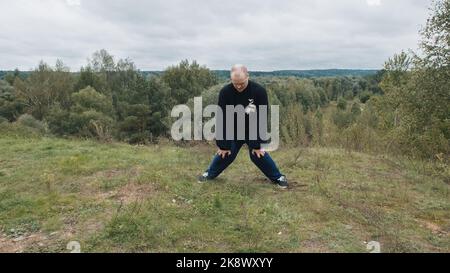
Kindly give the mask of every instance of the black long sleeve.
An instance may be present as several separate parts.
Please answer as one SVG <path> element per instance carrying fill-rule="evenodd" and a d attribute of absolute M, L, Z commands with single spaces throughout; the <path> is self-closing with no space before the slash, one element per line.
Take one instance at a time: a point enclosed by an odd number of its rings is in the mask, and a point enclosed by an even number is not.
<path fill-rule="evenodd" d="M 231 140 L 227 140 L 226 137 L 226 107 L 227 103 L 226 96 L 227 89 L 225 86 L 220 92 L 219 94 L 218 103 L 219 108 L 222 110 L 222 117 L 215 117 L 221 119 L 216 122 L 216 126 L 222 128 L 222 130 L 216 128 L 216 142 L 217 146 L 222 150 L 230 150 L 231 148 Z M 217 135 L 218 134 L 221 130 L 221 135 Z"/>
<path fill-rule="evenodd" d="M 226 117 L 227 119 L 226 106 L 229 105 L 235 107 L 239 105 L 245 108 L 251 103 L 255 105 L 258 114 L 256 130 L 257 128 L 256 139 L 250 141 L 249 126 L 250 119 L 248 114 L 245 114 L 245 131 L 245 139 L 248 145 L 252 149 L 260 149 L 263 142 L 259 130 L 259 116 L 260 107 L 264 106 L 268 107 L 268 98 L 266 90 L 260 85 L 250 80 L 248 87 L 242 92 L 237 91 L 232 84 L 225 85 L 220 92 L 218 100 L 218 105 L 222 112 L 222 117 L 216 117 L 216 143 L 219 148 L 223 150 L 230 150 L 233 140 L 236 140 L 237 132 L 237 114 L 234 115 L 234 128 L 226 128 Z M 234 138 L 232 139 L 227 138 L 227 130 L 229 130 L 234 129 Z"/>
<path fill-rule="evenodd" d="M 261 139 L 260 130 L 259 115 L 263 114 L 260 112 L 261 106 L 265 106 L 267 107 L 266 118 L 267 124 L 268 122 L 268 96 L 266 90 L 262 87 L 258 85 L 258 87 L 254 95 L 255 97 L 255 103 L 258 110 L 257 131 L 257 139 L 255 140 L 249 140 L 248 145 L 253 149 L 261 149 L 261 144 L 265 142 Z"/>

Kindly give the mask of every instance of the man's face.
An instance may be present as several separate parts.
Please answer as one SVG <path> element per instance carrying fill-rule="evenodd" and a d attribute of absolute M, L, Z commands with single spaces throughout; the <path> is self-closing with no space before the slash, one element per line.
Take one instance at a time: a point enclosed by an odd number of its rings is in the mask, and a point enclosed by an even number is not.
<path fill-rule="evenodd" d="M 245 90 L 247 88 L 248 84 L 249 76 L 247 67 L 246 67 L 242 65 L 234 65 L 231 70 L 231 80 L 234 87 L 237 91 L 241 92 Z"/>
<path fill-rule="evenodd" d="M 248 82 L 248 78 L 247 78 L 243 80 L 232 81 L 234 88 L 236 88 L 237 91 L 241 92 L 245 90 L 246 87 L 247 89 Z"/>
<path fill-rule="evenodd" d="M 242 92 L 248 85 L 248 77 L 244 77 L 246 78 L 234 79 L 232 77 L 232 83 L 236 90 L 239 90 L 237 91 Z"/>

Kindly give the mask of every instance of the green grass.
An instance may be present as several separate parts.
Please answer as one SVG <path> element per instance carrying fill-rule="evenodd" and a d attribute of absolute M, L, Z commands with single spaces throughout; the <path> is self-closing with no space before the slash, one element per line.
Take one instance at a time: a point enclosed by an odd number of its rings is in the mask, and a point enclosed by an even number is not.
<path fill-rule="evenodd" d="M 182 148 L 172 144 L 137 146 L 116 143 L 106 144 L 89 141 L 34 137 L 2 136 L 0 140 L 0 252 L 68 252 L 65 247 L 69 241 L 79 241 L 84 252 L 367 252 L 365 242 L 374 240 L 381 242 L 381 252 L 450 252 L 450 209 L 448 177 L 439 175 L 438 166 L 433 163 L 347 152 L 339 149 L 319 148 L 282 149 L 271 154 L 291 181 L 291 189 L 286 191 L 278 189 L 265 180 L 243 150 L 234 164 L 213 184 L 197 184 L 196 178 L 207 166 L 215 150 L 214 146 L 200 145 Z"/>

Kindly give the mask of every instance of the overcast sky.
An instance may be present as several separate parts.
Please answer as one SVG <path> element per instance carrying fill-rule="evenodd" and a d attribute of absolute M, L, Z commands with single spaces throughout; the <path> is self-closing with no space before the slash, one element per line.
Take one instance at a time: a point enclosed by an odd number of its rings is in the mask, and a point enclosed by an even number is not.
<path fill-rule="evenodd" d="M 163 1 L 121 0 L 0 0 L 0 69 L 13 69 L 17 67 L 22 70 L 34 68 L 41 59 L 53 65 L 58 57 L 73 70 L 78 70 L 94 51 L 104 48 L 118 58 L 131 58 L 140 70 L 161 70 L 184 59 L 196 60 L 212 69 L 227 69 L 234 63 L 245 63 L 252 70 L 351 68 L 381 68 L 386 59 L 402 49 L 416 49 L 419 29 L 426 21 L 430 0 L 260 0 L 225 1 L 221 0 L 167 0 Z"/>

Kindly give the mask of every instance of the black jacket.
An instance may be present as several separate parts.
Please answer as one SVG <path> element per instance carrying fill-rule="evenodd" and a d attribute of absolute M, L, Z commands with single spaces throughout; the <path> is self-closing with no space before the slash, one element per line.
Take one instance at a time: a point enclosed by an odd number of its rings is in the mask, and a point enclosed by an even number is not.
<path fill-rule="evenodd" d="M 226 136 L 227 129 L 226 126 L 226 105 L 230 105 L 234 106 L 241 105 L 245 108 L 251 103 L 254 104 L 259 115 L 259 107 L 262 105 L 268 106 L 268 97 L 265 88 L 253 81 L 249 81 L 247 88 L 241 92 L 237 91 L 231 83 L 223 87 L 220 92 L 218 102 L 218 106 L 222 109 L 223 115 L 222 120 L 217 123 L 218 126 L 222 126 L 223 130 L 222 129 L 223 135 L 222 140 L 218 140 L 220 136 L 216 135 L 216 142 L 218 147 L 223 150 L 230 150 L 232 141 L 237 140 L 237 114 L 234 115 L 234 138 L 229 140 Z M 249 140 L 249 119 L 246 113 L 245 122 L 245 140 L 250 148 L 255 149 L 260 149 L 263 142 L 259 133 L 259 116 L 258 117 L 257 125 L 258 131 L 256 140 Z M 218 133 L 217 127 L 215 132 Z"/>

